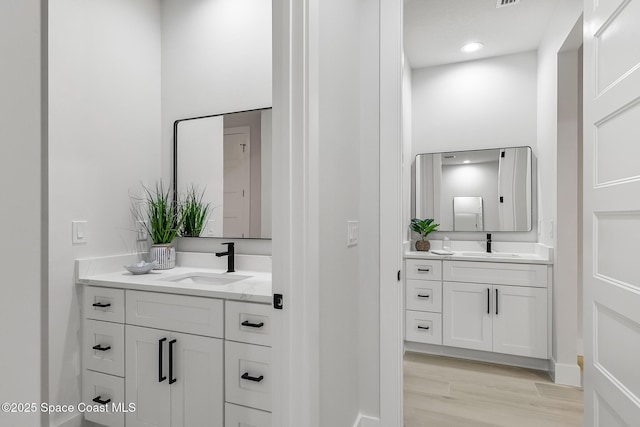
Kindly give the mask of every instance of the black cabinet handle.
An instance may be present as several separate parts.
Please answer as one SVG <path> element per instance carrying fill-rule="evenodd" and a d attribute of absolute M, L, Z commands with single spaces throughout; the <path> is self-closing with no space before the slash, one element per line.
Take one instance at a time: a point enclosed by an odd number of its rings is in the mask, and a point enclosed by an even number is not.
<path fill-rule="evenodd" d="M 487 288 L 487 314 L 490 314 L 490 288 Z"/>
<path fill-rule="evenodd" d="M 419 325 L 418 324 L 418 329 L 428 330 L 431 328 L 428 326 L 424 327 Z"/>
<path fill-rule="evenodd" d="M 173 340 L 169 342 L 169 384 L 174 384 L 177 380 L 173 375 L 173 362 L 174 364 L 173 357 L 173 344 L 175 344 L 177 340 L 173 338 Z"/>
<path fill-rule="evenodd" d="M 256 328 L 261 328 L 265 325 L 264 324 L 263 322 L 257 323 L 252 323 L 246 320 L 241 323 L 242 326 Z"/>
<path fill-rule="evenodd" d="M 106 351 L 111 349 L 111 346 L 103 347 L 99 344 L 100 345 L 93 346 L 92 349 L 100 351 Z"/>
<path fill-rule="evenodd" d="M 106 405 L 111 402 L 111 399 L 103 400 L 101 400 L 101 396 L 99 396 L 91 400 L 94 402 L 102 405 Z"/>
<path fill-rule="evenodd" d="M 158 382 L 162 382 L 162 381 L 166 380 L 166 376 L 163 375 L 163 344 L 167 339 L 168 338 L 163 338 L 158 341 L 159 349 L 159 355 Z"/>
<path fill-rule="evenodd" d="M 111 305 L 111 303 L 104 303 L 99 302 L 92 304 L 93 307 L 97 307 L 102 308 L 110 307 Z"/>
<path fill-rule="evenodd" d="M 496 301 L 496 309 L 495 314 L 498 315 L 499 311 L 499 304 L 498 289 L 495 289 Z"/>
<path fill-rule="evenodd" d="M 241 377 L 242 379 L 251 381 L 256 382 L 261 382 L 264 378 L 263 374 L 258 377 L 254 377 L 250 376 L 248 372 L 245 372 Z"/>
<path fill-rule="evenodd" d="M 418 294 L 417 297 L 420 298 L 430 298 L 430 295 L 428 295 Z"/>
<path fill-rule="evenodd" d="M 418 268 L 417 271 L 420 272 L 430 272 L 430 269 L 424 269 Z"/>

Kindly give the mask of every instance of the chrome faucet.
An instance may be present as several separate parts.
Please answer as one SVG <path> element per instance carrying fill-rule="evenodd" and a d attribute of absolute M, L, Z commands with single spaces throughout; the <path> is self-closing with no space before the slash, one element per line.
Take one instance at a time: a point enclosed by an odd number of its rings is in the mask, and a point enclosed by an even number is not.
<path fill-rule="evenodd" d="M 492 245 L 491 233 L 487 233 L 486 247 L 486 251 L 487 253 L 491 253 L 492 251 L 491 245 Z"/>
<path fill-rule="evenodd" d="M 232 242 L 225 242 L 227 243 L 222 243 L 223 245 L 227 245 L 227 251 L 225 252 L 217 252 L 214 254 L 218 257 L 227 256 L 228 258 L 228 266 L 227 273 L 230 273 L 235 272 L 234 267 L 234 243 Z"/>

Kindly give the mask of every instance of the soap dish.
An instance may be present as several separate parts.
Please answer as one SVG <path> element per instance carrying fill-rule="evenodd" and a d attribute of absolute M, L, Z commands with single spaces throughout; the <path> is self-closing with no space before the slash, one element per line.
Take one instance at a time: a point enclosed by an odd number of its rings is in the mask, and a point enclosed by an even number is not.
<path fill-rule="evenodd" d="M 453 255 L 453 253 L 452 251 L 440 250 L 431 250 L 432 253 L 439 255 Z"/>
<path fill-rule="evenodd" d="M 149 273 L 156 265 L 156 261 L 149 262 L 141 261 L 137 263 L 129 265 L 124 265 L 125 270 L 126 269 L 134 275 L 138 275 L 145 274 Z"/>

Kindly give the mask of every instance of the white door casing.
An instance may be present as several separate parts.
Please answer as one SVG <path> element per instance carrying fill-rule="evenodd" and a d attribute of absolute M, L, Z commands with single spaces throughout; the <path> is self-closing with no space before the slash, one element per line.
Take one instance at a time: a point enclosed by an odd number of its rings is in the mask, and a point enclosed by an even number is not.
<path fill-rule="evenodd" d="M 640 253 L 638 242 L 640 235 L 640 89 L 640 0 L 585 0 L 584 67 L 584 314 L 585 360 L 584 390 L 586 426 L 636 426 L 640 417 L 640 371 L 636 368 L 640 349 Z"/>
<path fill-rule="evenodd" d="M 250 126 L 245 126 L 224 129 L 224 168 L 223 181 L 224 185 L 223 208 L 223 237 L 242 237 L 249 236 L 250 222 Z"/>

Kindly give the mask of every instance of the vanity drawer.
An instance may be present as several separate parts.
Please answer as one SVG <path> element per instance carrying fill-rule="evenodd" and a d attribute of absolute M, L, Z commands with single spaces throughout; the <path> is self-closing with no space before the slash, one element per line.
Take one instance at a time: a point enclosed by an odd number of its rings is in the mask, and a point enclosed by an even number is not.
<path fill-rule="evenodd" d="M 407 259 L 406 262 L 406 279 L 427 280 L 442 280 L 442 261 L 436 260 L 429 260 Z"/>
<path fill-rule="evenodd" d="M 423 312 L 419 311 L 406 310 L 405 335 L 405 339 L 408 341 L 441 345 L 442 343 L 442 315 L 438 313 Z"/>
<path fill-rule="evenodd" d="M 84 324 L 83 355 L 84 368 L 91 370 L 118 376 L 124 376 L 124 325 L 120 324 L 93 320 L 85 320 Z"/>
<path fill-rule="evenodd" d="M 442 281 L 434 281 L 407 279 L 406 281 L 405 308 L 409 310 L 436 312 L 442 312 Z"/>
<path fill-rule="evenodd" d="M 91 319 L 123 323 L 125 316 L 125 294 L 123 289 L 117 289 L 88 286 L 84 288 L 84 317 Z"/>
<path fill-rule="evenodd" d="M 534 264 L 499 263 L 483 262 L 457 261 L 445 261 L 443 270 L 444 280 L 448 281 L 522 286 L 537 287 L 547 287 L 547 266 Z"/>
<path fill-rule="evenodd" d="M 223 337 L 224 330 L 223 325 L 223 300 L 210 298 L 127 290 L 126 295 L 126 324 L 155 328 L 219 338 Z"/>
<path fill-rule="evenodd" d="M 227 341 L 225 345 L 225 395 L 228 402 L 251 407 L 267 411 L 271 411 L 271 390 L 272 386 L 271 375 L 271 349 L 267 347 Z"/>
<path fill-rule="evenodd" d="M 225 403 L 225 427 L 271 427 L 271 413 L 236 405 L 235 404 Z"/>
<path fill-rule="evenodd" d="M 271 306 L 264 304 L 247 303 L 234 301 L 225 301 L 225 338 L 228 340 L 244 342 L 267 346 L 271 346 Z"/>
<path fill-rule="evenodd" d="M 82 398 L 83 404 L 92 409 L 92 411 L 86 410 L 84 413 L 84 419 L 106 426 L 113 427 L 124 427 L 125 423 L 125 415 L 124 408 L 130 409 L 126 406 L 124 391 L 124 379 L 100 373 L 85 370 L 83 376 L 83 387 Z M 109 403 L 104 404 L 94 401 L 94 399 Z M 105 407 L 107 411 L 101 413 L 100 410 Z"/>

